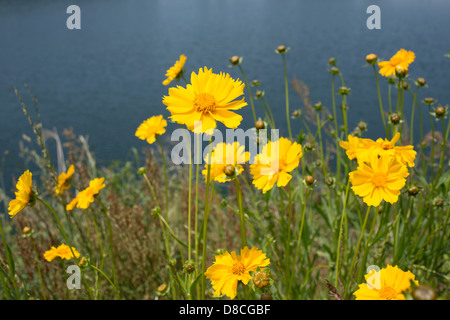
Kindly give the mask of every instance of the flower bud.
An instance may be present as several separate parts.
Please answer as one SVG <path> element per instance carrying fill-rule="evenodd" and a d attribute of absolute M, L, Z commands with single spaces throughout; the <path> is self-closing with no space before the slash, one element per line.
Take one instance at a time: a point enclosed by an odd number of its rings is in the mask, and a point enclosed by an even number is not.
<path fill-rule="evenodd" d="M 138 169 L 138 173 L 139 175 L 143 175 L 147 173 L 147 169 L 144 167 L 142 167 Z"/>
<path fill-rule="evenodd" d="M 164 284 L 159 285 L 157 289 L 157 290 L 159 293 L 163 293 L 167 288 L 167 284 L 163 283 Z"/>
<path fill-rule="evenodd" d="M 435 289 L 430 286 L 426 285 L 419 285 L 413 289 L 412 295 L 414 300 L 436 300 L 438 296 L 435 290 Z"/>
<path fill-rule="evenodd" d="M 376 63 L 378 58 L 376 54 L 371 53 L 366 56 L 366 62 L 371 65 L 375 64 Z"/>
<path fill-rule="evenodd" d="M 417 79 L 417 85 L 421 87 L 425 86 L 426 84 L 426 80 L 424 78 L 420 77 Z"/>
<path fill-rule="evenodd" d="M 403 80 L 402 85 L 404 90 L 408 90 L 409 88 L 409 83 L 404 81 Z"/>
<path fill-rule="evenodd" d="M 393 113 L 390 117 L 391 122 L 395 124 L 398 124 L 399 123 L 401 119 L 399 115 L 397 113 Z"/>
<path fill-rule="evenodd" d="M 252 86 L 256 86 L 255 87 L 260 85 L 260 81 L 257 79 L 256 79 L 252 81 Z"/>
<path fill-rule="evenodd" d="M 321 102 L 317 102 L 314 106 L 314 108 L 317 112 L 318 111 L 322 110 L 323 106 Z"/>
<path fill-rule="evenodd" d="M 239 56 L 235 55 L 236 56 L 232 56 L 229 60 L 232 65 L 235 66 L 239 64 L 240 60 Z"/>
<path fill-rule="evenodd" d="M 253 276 L 253 282 L 257 288 L 261 289 L 268 286 L 270 282 L 270 278 L 268 273 L 263 271 L 257 271 Z"/>
<path fill-rule="evenodd" d="M 341 86 L 338 92 L 341 95 L 346 95 L 350 94 L 350 91 L 351 89 L 345 86 Z"/>
<path fill-rule="evenodd" d="M 395 68 L 395 72 L 397 76 L 397 77 L 402 78 L 404 78 L 408 73 L 408 69 L 404 67 L 400 66 L 398 66 Z"/>
<path fill-rule="evenodd" d="M 223 199 L 220 204 L 221 207 L 223 208 L 227 206 L 228 204 L 227 200 Z"/>
<path fill-rule="evenodd" d="M 310 151 L 313 150 L 314 146 L 311 142 L 306 142 L 304 146 L 306 151 Z"/>
<path fill-rule="evenodd" d="M 367 123 L 363 121 L 360 121 L 358 124 L 358 129 L 362 132 L 366 131 L 367 129 Z"/>
<path fill-rule="evenodd" d="M 257 89 L 255 96 L 256 98 L 260 98 L 264 96 L 264 91 L 258 90 Z"/>
<path fill-rule="evenodd" d="M 424 99 L 423 102 L 428 105 L 434 104 L 435 100 L 434 102 L 434 98 L 430 97 L 428 97 Z"/>
<path fill-rule="evenodd" d="M 331 66 L 334 66 L 336 62 L 336 59 L 333 57 L 332 57 L 328 60 L 328 64 Z"/>
<path fill-rule="evenodd" d="M 29 234 L 31 232 L 31 228 L 30 228 L 26 226 L 23 228 L 23 233 L 25 234 Z"/>
<path fill-rule="evenodd" d="M 444 204 L 444 200 L 441 198 L 436 198 L 434 201 L 434 205 L 437 207 L 442 207 Z"/>
<path fill-rule="evenodd" d="M 390 76 L 386 78 L 388 79 L 387 80 L 389 84 L 395 84 L 395 77 L 391 76 Z"/>
<path fill-rule="evenodd" d="M 435 113 L 437 118 L 440 118 L 445 115 L 446 111 L 446 109 L 442 106 L 440 105 L 434 109 Z"/>
<path fill-rule="evenodd" d="M 285 45 L 279 45 L 276 50 L 277 53 L 282 54 L 286 52 L 286 48 Z"/>
<path fill-rule="evenodd" d="M 257 130 L 264 129 L 265 127 L 264 121 L 260 119 L 255 122 L 255 127 Z"/>
<path fill-rule="evenodd" d="M 223 173 L 224 172 L 226 176 L 231 177 L 235 174 L 235 167 L 232 165 L 228 165 L 223 169 Z"/>
<path fill-rule="evenodd" d="M 195 266 L 193 261 L 192 260 L 188 260 L 184 263 L 183 268 L 184 272 L 188 273 L 189 274 L 195 271 Z"/>
<path fill-rule="evenodd" d="M 295 119 L 300 117 L 301 113 L 300 110 L 294 110 L 292 113 L 291 117 Z"/>
<path fill-rule="evenodd" d="M 330 69 L 330 73 L 334 75 L 338 75 L 340 72 L 340 71 L 337 67 L 333 67 Z"/>
<path fill-rule="evenodd" d="M 314 184 L 315 180 L 313 176 L 312 176 L 309 175 L 305 177 L 305 180 L 306 184 L 310 186 Z"/>
<path fill-rule="evenodd" d="M 416 196 L 419 192 L 419 188 L 415 186 L 413 186 L 408 189 L 408 194 L 411 196 Z"/>
<path fill-rule="evenodd" d="M 331 177 L 327 177 L 327 180 L 326 178 L 325 183 L 328 185 L 326 186 L 333 187 L 335 184 L 335 178 Z"/>

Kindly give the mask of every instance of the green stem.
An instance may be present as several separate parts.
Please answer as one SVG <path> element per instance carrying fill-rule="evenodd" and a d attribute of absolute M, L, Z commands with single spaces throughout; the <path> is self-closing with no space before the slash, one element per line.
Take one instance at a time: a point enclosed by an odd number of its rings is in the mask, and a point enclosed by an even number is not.
<path fill-rule="evenodd" d="M 44 204 L 51 212 L 60 230 L 63 237 L 68 244 L 69 247 L 71 251 L 73 257 L 76 261 L 76 262 L 78 266 L 79 260 L 74 253 L 72 244 L 67 235 L 56 213 L 52 207 L 45 201 L 42 199 L 38 197 L 37 200 Z M 91 299 L 95 299 L 88 285 L 85 277 L 82 268 L 80 268 L 81 275 L 84 283 L 87 289 L 88 294 L 90 295 Z"/>
<path fill-rule="evenodd" d="M 336 255 L 336 266 L 335 287 L 339 286 L 338 285 L 339 271 L 340 246 L 341 242 L 342 229 L 343 225 L 344 217 L 346 214 L 346 207 L 348 199 L 350 185 L 350 181 L 348 179 L 346 190 L 343 207 L 340 224 L 339 229 L 338 239 Z"/>
<path fill-rule="evenodd" d="M 355 265 L 356 259 L 359 253 L 359 251 L 364 233 L 368 218 L 370 212 L 371 206 L 368 206 L 363 225 L 361 229 L 361 233 L 356 247 L 355 251 L 348 274 L 348 278 L 345 293 L 344 291 L 344 295 L 347 291 L 348 285 L 350 281 L 351 276 Z"/>
<path fill-rule="evenodd" d="M 45 288 L 41 271 L 39 264 L 39 256 L 35 242 L 33 236 L 30 236 L 32 244 L 35 254 L 36 265 L 39 277 L 42 293 L 44 300 L 48 300 L 47 299 Z"/>
<path fill-rule="evenodd" d="M 387 125 L 385 120 L 384 111 L 382 104 L 381 94 L 380 90 L 379 81 L 376 68 L 374 63 L 373 67 L 376 81 L 378 96 L 380 111 L 382 119 L 382 120 L 385 130 L 386 138 L 388 135 L 388 130 Z"/>
<path fill-rule="evenodd" d="M 285 90 L 286 110 L 286 116 L 288 129 L 289 135 L 290 140 L 292 140 L 292 136 L 290 120 L 289 103 L 289 97 L 288 82 L 287 71 L 285 55 L 283 54 L 281 54 L 283 62 L 284 75 L 285 85 Z"/>
<path fill-rule="evenodd" d="M 247 89 L 248 89 L 249 97 L 250 102 L 253 116 L 255 122 L 257 121 L 256 116 L 256 114 L 253 99 L 250 85 L 249 84 L 247 78 L 243 69 L 239 63 L 239 68 L 243 76 Z"/>

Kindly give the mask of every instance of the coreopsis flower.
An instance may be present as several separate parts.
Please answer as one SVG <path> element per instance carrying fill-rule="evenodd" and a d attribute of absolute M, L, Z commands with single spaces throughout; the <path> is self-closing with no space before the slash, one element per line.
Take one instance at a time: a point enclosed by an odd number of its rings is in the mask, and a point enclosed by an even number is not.
<path fill-rule="evenodd" d="M 234 299 L 237 293 L 237 287 L 239 280 L 245 285 L 247 285 L 252 276 L 251 276 L 250 272 L 255 272 L 258 267 L 264 267 L 270 264 L 270 261 L 262 251 L 254 247 L 250 249 L 246 247 L 240 250 L 240 255 L 237 255 L 235 251 L 230 253 L 226 252 L 216 256 L 213 265 L 206 270 L 205 275 L 209 280 L 210 278 L 214 291 L 214 296 L 217 297 L 223 294 L 227 296 L 231 299 Z"/>
<path fill-rule="evenodd" d="M 207 178 L 208 164 L 210 163 L 210 181 L 216 181 L 222 183 L 230 180 L 234 176 L 241 174 L 244 169 L 242 165 L 249 160 L 249 152 L 245 152 L 245 146 L 241 145 L 236 141 L 228 144 L 224 143 L 220 143 L 215 146 L 211 152 L 211 163 L 209 160 L 209 153 L 205 158 L 205 169 L 201 172 L 205 177 L 205 182 Z"/>
<path fill-rule="evenodd" d="M 346 154 L 350 160 L 361 158 L 365 158 L 366 154 L 367 154 L 370 147 L 375 143 L 373 140 L 369 139 L 365 139 L 356 137 L 357 136 L 348 135 L 348 141 L 340 141 L 339 146 L 346 150 Z"/>
<path fill-rule="evenodd" d="M 415 56 L 414 52 L 405 50 L 406 49 L 401 49 L 388 61 L 383 61 L 378 63 L 379 69 L 380 67 L 379 73 L 384 76 L 387 77 L 394 75 L 398 72 L 407 72 L 410 64 L 415 60 Z"/>
<path fill-rule="evenodd" d="M 62 172 L 58 177 L 58 182 L 56 186 L 55 187 L 55 191 L 57 195 L 62 194 L 63 191 L 69 189 L 73 174 L 74 174 L 75 170 L 75 169 L 74 165 L 71 165 L 67 171 L 68 172 Z"/>
<path fill-rule="evenodd" d="M 292 143 L 289 139 L 281 137 L 278 141 L 269 141 L 263 148 L 262 153 L 257 155 L 255 163 L 250 165 L 250 172 L 253 176 L 253 184 L 264 193 L 273 188 L 275 182 L 279 188 L 287 185 L 292 177 L 289 173 L 299 166 L 300 159 L 303 155 L 302 150 L 302 146 L 296 142 Z"/>
<path fill-rule="evenodd" d="M 187 58 L 184 54 L 181 54 L 179 59 L 175 62 L 174 66 L 170 67 L 166 72 L 166 79 L 161 83 L 166 86 L 171 83 L 174 79 L 177 80 L 184 74 L 183 68 Z"/>
<path fill-rule="evenodd" d="M 66 206 L 66 210 L 70 211 L 77 207 L 83 209 L 87 209 L 90 205 L 95 199 L 95 197 L 99 192 L 99 191 L 105 187 L 103 176 L 102 178 L 97 178 L 91 181 L 88 187 L 82 191 L 78 193 L 78 195 Z"/>
<path fill-rule="evenodd" d="M 169 88 L 169 95 L 163 97 L 163 102 L 172 115 L 170 118 L 174 121 L 180 124 L 185 124 L 189 130 L 203 133 L 210 129 L 215 129 L 217 120 L 229 128 L 237 129 L 243 117 L 229 110 L 237 110 L 247 105 L 244 98 L 238 100 L 234 100 L 243 95 L 245 85 L 241 81 L 232 79 L 229 74 L 222 73 L 218 74 L 214 74 L 211 69 L 204 68 L 200 68 L 198 74 L 192 71 L 191 78 L 191 84 L 187 84 L 186 88 L 180 86 Z M 194 124 L 196 126 L 194 131 Z"/>
<path fill-rule="evenodd" d="M 20 176 L 16 185 L 17 190 L 15 193 L 16 198 L 9 202 L 8 213 L 11 219 L 18 213 L 24 209 L 27 205 L 34 206 L 36 199 L 36 193 L 32 189 L 32 174 L 28 169 Z"/>
<path fill-rule="evenodd" d="M 400 139 L 400 134 L 398 131 L 391 140 L 378 138 L 374 143 L 370 145 L 369 152 L 361 155 L 361 161 L 368 161 L 368 154 L 373 152 L 381 156 L 393 156 L 401 163 L 410 167 L 414 167 L 415 166 L 414 162 L 417 152 L 413 150 L 415 148 L 411 145 L 405 146 L 395 146 L 396 142 Z"/>
<path fill-rule="evenodd" d="M 146 120 L 142 122 L 142 124 L 138 127 L 136 131 L 135 136 L 142 140 L 146 140 L 151 145 L 156 139 L 156 135 L 162 135 L 166 131 L 165 127 L 167 126 L 167 122 L 161 114 L 157 116 L 153 116 Z"/>
<path fill-rule="evenodd" d="M 70 260 L 71 259 L 75 256 L 77 259 L 80 255 L 80 254 L 73 246 L 72 249 L 68 246 L 64 244 L 62 244 L 56 248 L 53 245 L 50 250 L 46 251 L 44 254 L 44 258 L 49 262 L 53 260 L 58 257 L 62 259 Z"/>
<path fill-rule="evenodd" d="M 365 275 L 366 283 L 359 284 L 359 289 L 353 293 L 357 300 L 406 300 L 403 291 L 409 291 L 411 288 L 411 280 L 417 285 L 419 284 L 414 275 L 409 271 L 405 272 L 396 266 L 386 265 L 388 266 L 378 271 L 374 270 Z"/>
<path fill-rule="evenodd" d="M 349 173 L 349 180 L 352 184 L 352 189 L 356 195 L 362 197 L 364 202 L 369 206 L 373 206 L 377 207 L 384 200 L 392 204 L 396 202 L 400 193 L 400 189 L 403 188 L 406 182 L 406 178 L 409 174 L 406 166 L 399 162 L 395 156 L 380 156 L 376 153 L 371 153 L 369 156 L 369 161 L 359 163 L 358 168 L 354 171 Z"/>

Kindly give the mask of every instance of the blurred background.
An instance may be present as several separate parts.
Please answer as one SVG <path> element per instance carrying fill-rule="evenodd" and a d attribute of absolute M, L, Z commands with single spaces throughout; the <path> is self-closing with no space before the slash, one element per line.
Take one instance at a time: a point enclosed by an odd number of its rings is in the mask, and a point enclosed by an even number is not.
<path fill-rule="evenodd" d="M 387 60 L 401 48 L 414 51 L 417 59 L 410 67 L 410 78 L 424 77 L 429 86 L 420 93 L 419 98 L 433 97 L 444 105 L 450 103 L 450 59 L 443 56 L 450 50 L 450 0 L 301 0 L 229 0 L 217 1 L 195 0 L 74 0 L 66 1 L 0 0 L 0 152 L 4 182 L 8 194 L 13 176 L 17 179 L 26 167 L 17 159 L 23 133 L 35 139 L 14 91 L 16 87 L 33 115 L 33 102 L 24 84 L 28 84 L 37 99 L 44 128 L 57 130 L 59 134 L 66 128 L 73 128 L 74 134 L 87 136 L 101 166 L 115 159 L 127 159 L 131 147 L 142 148 L 148 145 L 135 137 L 135 130 L 142 121 L 153 115 L 163 114 L 166 119 L 170 115 L 161 101 L 169 88 L 162 85 L 166 71 L 183 54 L 187 55 L 186 76 L 204 66 L 228 73 L 234 78 L 242 78 L 238 68 L 229 68 L 229 58 L 234 55 L 245 57 L 242 64 L 249 81 L 259 79 L 267 101 L 273 110 L 281 135 L 287 135 L 285 113 L 283 59 L 273 51 L 281 43 L 291 48 L 286 57 L 290 84 L 294 76 L 308 86 L 312 103 L 320 101 L 331 109 L 331 77 L 327 70 L 329 57 L 335 57 L 351 93 L 348 99 L 349 128 L 354 128 L 361 119 L 368 123 L 367 137 L 375 139 L 384 135 L 372 67 L 365 67 L 365 56 L 372 52 Z M 381 8 L 381 30 L 370 30 L 366 27 L 367 7 L 374 4 Z M 81 30 L 67 30 L 67 7 L 74 4 L 81 8 Z M 247 129 L 253 126 L 252 109 L 248 106 L 238 111 L 244 118 L 241 128 Z M 291 111 L 303 107 L 302 101 L 290 86 Z M 405 94 L 405 116 L 409 119 L 412 100 L 410 94 Z M 298 133 L 302 125 L 300 120 L 292 120 L 293 133 Z M 388 85 L 380 75 L 382 96 L 386 98 Z M 256 102 L 257 115 L 264 117 L 260 105 Z M 162 139 L 169 142 L 171 127 Z M 54 151 L 54 141 L 49 141 L 49 148 Z M 397 95 L 393 89 L 394 104 Z M 430 125 L 427 117 L 426 128 Z"/>

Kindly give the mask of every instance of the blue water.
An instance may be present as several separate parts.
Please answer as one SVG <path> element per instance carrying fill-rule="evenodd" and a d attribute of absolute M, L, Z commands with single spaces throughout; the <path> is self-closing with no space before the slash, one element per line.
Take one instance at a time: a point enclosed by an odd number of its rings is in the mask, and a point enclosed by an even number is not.
<path fill-rule="evenodd" d="M 282 135 L 287 135 L 284 108 L 284 82 L 281 57 L 273 52 L 280 43 L 292 48 L 286 56 L 290 80 L 294 75 L 308 85 L 313 103 L 319 101 L 331 108 L 330 77 L 327 71 L 328 58 L 335 57 L 348 85 L 353 90 L 349 98 L 349 125 L 351 129 L 361 120 L 367 121 L 369 126 L 368 136 L 374 138 L 383 134 L 372 68 L 364 68 L 365 55 L 372 52 L 387 60 L 401 47 L 416 52 L 416 60 L 410 67 L 411 78 L 426 77 L 429 87 L 421 94 L 436 98 L 444 105 L 450 103 L 450 59 L 443 56 L 450 50 L 450 0 L 307 0 L 303 1 L 285 0 L 208 1 L 204 0 L 128 0 L 14 1 L 0 0 L 0 152 L 7 150 L 17 157 L 19 140 L 23 133 L 33 136 L 13 89 L 17 88 L 32 111 L 33 104 L 23 83 L 28 84 L 37 97 L 44 127 L 62 132 L 64 128 L 72 127 L 77 135 L 87 135 L 101 164 L 113 159 L 124 159 L 131 147 L 143 148 L 146 144 L 134 136 L 137 126 L 145 119 L 156 114 L 169 115 L 160 99 L 169 89 L 161 84 L 166 70 L 183 52 L 188 58 L 186 66 L 189 73 L 205 66 L 212 67 L 214 72 L 229 72 L 233 78 L 242 78 L 237 68 L 229 68 L 228 58 L 235 55 L 244 56 L 243 66 L 250 81 L 257 78 L 261 81 L 268 101 L 273 109 Z M 81 7 L 81 30 L 67 30 L 66 25 L 66 8 L 73 3 Z M 381 7 L 381 30 L 368 30 L 366 8 L 373 3 Z M 17 177 L 23 170 L 8 156 L 5 163 L 5 179 L 7 186 L 13 175 Z M 243 129 L 252 126 L 251 110 L 249 106 L 237 112 L 244 116 Z M 291 110 L 302 107 L 302 102 L 291 87 Z M 298 132 L 301 121 L 292 122 L 293 132 Z M 387 95 L 387 84 L 382 82 L 382 95 Z M 258 115 L 264 116 L 257 102 Z M 408 106 L 405 112 L 409 120 Z"/>

